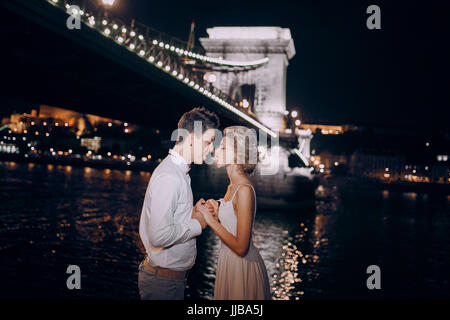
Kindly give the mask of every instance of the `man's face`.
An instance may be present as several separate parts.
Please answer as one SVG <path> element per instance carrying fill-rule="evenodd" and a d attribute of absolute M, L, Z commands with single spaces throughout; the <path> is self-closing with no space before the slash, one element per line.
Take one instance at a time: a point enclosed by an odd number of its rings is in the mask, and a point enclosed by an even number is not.
<path fill-rule="evenodd" d="M 207 129 L 201 136 L 197 137 L 196 136 L 196 135 L 193 136 L 194 140 L 193 157 L 193 162 L 197 164 L 202 164 L 203 162 L 206 158 L 208 154 L 212 152 L 214 147 L 213 143 L 215 138 L 215 130 L 213 129 Z"/>

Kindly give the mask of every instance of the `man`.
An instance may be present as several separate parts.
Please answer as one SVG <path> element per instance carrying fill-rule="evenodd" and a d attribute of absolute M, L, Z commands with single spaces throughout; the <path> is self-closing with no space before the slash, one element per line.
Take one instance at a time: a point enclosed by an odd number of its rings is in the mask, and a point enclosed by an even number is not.
<path fill-rule="evenodd" d="M 178 140 L 167 156 L 153 172 L 146 193 L 141 216 L 139 232 L 148 256 L 142 261 L 139 267 L 139 292 L 142 300 L 180 300 L 184 299 L 184 293 L 188 270 L 194 265 L 196 256 L 196 237 L 200 235 L 206 224 L 202 214 L 193 208 L 193 198 L 188 171 L 192 162 L 200 164 L 213 149 L 215 130 L 219 125 L 219 119 L 215 114 L 203 108 L 194 108 L 182 116 L 178 123 L 178 131 L 183 131 L 184 137 Z M 203 204 L 205 200 L 201 199 L 196 205 Z"/>

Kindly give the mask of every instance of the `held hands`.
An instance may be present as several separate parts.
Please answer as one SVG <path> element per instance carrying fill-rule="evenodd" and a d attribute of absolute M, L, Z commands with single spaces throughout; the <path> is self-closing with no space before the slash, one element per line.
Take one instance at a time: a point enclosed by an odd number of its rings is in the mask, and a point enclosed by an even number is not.
<path fill-rule="evenodd" d="M 209 199 L 206 203 L 198 206 L 197 209 L 203 216 L 207 224 L 211 226 L 211 224 L 218 221 L 218 202 L 213 199 Z"/>
<path fill-rule="evenodd" d="M 199 210 L 200 207 L 204 207 L 206 202 L 205 201 L 202 197 L 195 205 L 192 212 L 192 218 L 198 220 L 203 230 L 204 228 L 205 230 L 207 223 L 205 219 L 204 216 Z"/>

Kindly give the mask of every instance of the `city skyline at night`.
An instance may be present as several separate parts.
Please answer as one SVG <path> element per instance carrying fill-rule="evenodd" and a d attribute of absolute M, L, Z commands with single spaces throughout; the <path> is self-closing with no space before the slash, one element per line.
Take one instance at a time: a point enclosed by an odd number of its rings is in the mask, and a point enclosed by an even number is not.
<path fill-rule="evenodd" d="M 382 10 L 382 30 L 368 30 L 365 25 L 366 15 L 364 2 L 347 7 L 336 4 L 319 5 L 308 2 L 300 3 L 281 3 L 271 8 L 248 2 L 237 5 L 227 1 L 227 8 L 240 8 L 225 17 L 219 15 L 214 4 L 205 6 L 183 2 L 169 9 L 162 3 L 157 7 L 145 1 L 122 2 L 118 1 L 111 10 L 112 14 L 129 21 L 135 19 L 178 38 L 187 40 L 190 21 L 194 18 L 196 27 L 196 47 L 200 47 L 199 38 L 206 36 L 206 28 L 214 26 L 246 26 L 277 25 L 290 28 L 295 43 L 298 48 L 296 55 L 289 63 L 287 78 L 287 109 L 299 110 L 302 122 L 331 124 L 348 123 L 360 125 L 419 127 L 429 130 L 446 131 L 445 121 L 438 115 L 445 110 L 445 91 L 441 80 L 446 66 L 439 64 L 447 49 L 441 46 L 442 19 L 432 18 L 431 14 L 440 14 L 437 8 L 424 8 L 422 2 L 405 5 L 401 3 L 379 3 Z M 29 100 L 2 96 L 2 113 L 25 107 Z M 321 21 L 327 21 L 327 27 L 321 26 Z M 201 9 L 202 16 L 197 16 Z M 430 46 L 436 47 L 431 52 Z"/>

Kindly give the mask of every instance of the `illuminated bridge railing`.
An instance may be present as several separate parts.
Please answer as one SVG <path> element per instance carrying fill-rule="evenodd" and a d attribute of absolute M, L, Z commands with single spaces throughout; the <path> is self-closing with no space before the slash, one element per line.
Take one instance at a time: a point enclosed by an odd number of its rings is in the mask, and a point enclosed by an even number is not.
<path fill-rule="evenodd" d="M 152 28 L 139 23 L 127 24 L 116 18 L 108 18 L 103 12 L 97 15 L 88 13 L 82 10 L 72 9 L 70 4 L 61 0 L 45 0 L 49 3 L 60 8 L 66 12 L 72 10 L 69 14 L 80 19 L 85 25 L 94 29 L 140 57 L 170 75 L 174 78 L 202 94 L 228 110 L 272 136 L 277 137 L 276 133 L 261 123 L 236 101 L 204 79 L 204 74 L 216 66 L 231 67 L 238 70 L 246 70 L 262 66 L 268 62 L 269 58 L 265 58 L 253 61 L 231 61 L 207 56 L 201 52 L 190 51 L 183 49 L 185 43 L 162 33 Z"/>

